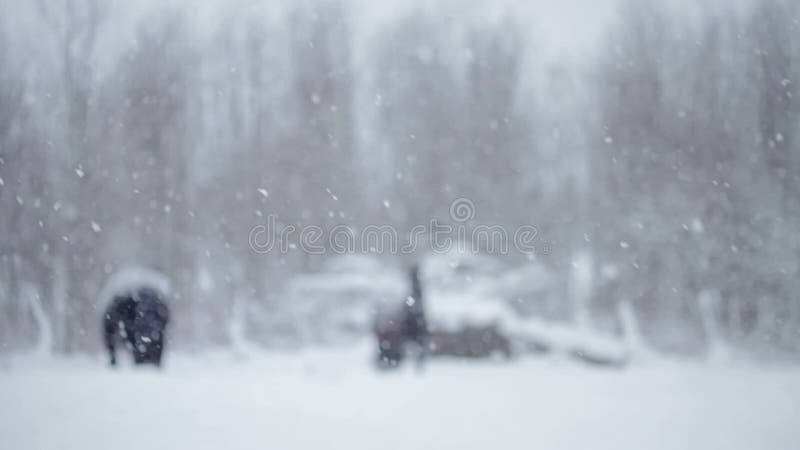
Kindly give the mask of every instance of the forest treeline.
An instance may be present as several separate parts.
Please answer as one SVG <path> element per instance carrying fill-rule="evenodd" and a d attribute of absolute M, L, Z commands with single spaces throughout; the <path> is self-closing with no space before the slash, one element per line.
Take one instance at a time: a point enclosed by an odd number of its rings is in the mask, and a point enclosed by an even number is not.
<path fill-rule="evenodd" d="M 298 251 L 265 255 L 250 251 L 249 231 L 271 214 L 280 224 L 359 227 L 386 223 L 404 232 L 433 218 L 449 221 L 448 208 L 454 198 L 469 198 L 477 208 L 474 222 L 506 226 L 535 225 L 552 251 L 536 258 L 568 282 L 576 255 L 590 255 L 593 285 L 587 307 L 595 327 L 614 331 L 620 302 L 631 303 L 646 339 L 658 349 L 693 353 L 707 343 L 707 316 L 728 345 L 756 355 L 799 355 L 800 346 L 800 4 L 792 0 L 757 1 L 745 9 L 715 9 L 689 15 L 651 1 L 623 1 L 591 59 L 540 62 L 526 19 L 511 8 L 504 14 L 478 17 L 427 7 L 412 8 L 364 34 L 353 3 L 335 0 L 294 1 L 270 14 L 233 10 L 200 30 L 187 9 L 164 7 L 136 19 L 131 39 L 121 37 L 112 4 L 98 0 L 42 1 L 29 5 L 36 27 L 18 25 L 12 13 L 0 18 L 0 342 L 4 350 L 30 347 L 38 335 L 32 303 L 50 318 L 57 352 L 97 350 L 101 286 L 114 271 L 128 263 L 160 268 L 174 281 L 175 334 L 196 346 L 225 342 L 226 334 L 212 325 L 229 321 L 236 297 L 267 313 L 283 308 L 281 289 L 291 275 L 316 271 L 327 257 Z M 521 255 L 506 255 L 511 264 L 527 260 Z"/>

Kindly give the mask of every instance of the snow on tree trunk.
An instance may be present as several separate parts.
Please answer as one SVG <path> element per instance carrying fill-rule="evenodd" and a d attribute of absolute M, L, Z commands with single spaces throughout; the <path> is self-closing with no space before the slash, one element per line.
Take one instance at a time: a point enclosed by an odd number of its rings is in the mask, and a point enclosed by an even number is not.
<path fill-rule="evenodd" d="M 710 362 L 720 362 L 729 359 L 729 350 L 722 339 L 717 319 L 717 313 L 719 302 L 719 294 L 715 291 L 706 289 L 700 292 L 698 299 L 700 310 L 701 318 L 706 336 L 707 357 Z"/>
<path fill-rule="evenodd" d="M 53 289 L 52 293 L 54 321 L 54 328 L 53 328 L 55 343 L 62 350 L 66 348 L 67 328 L 69 325 L 68 308 L 66 296 L 68 289 L 68 280 L 66 268 L 62 257 L 57 257 L 54 262 L 53 277 Z"/>
<path fill-rule="evenodd" d="M 585 329 L 589 329 L 591 324 L 590 307 L 590 298 L 593 287 L 593 262 L 591 253 L 588 251 L 579 251 L 573 256 L 572 263 L 570 290 L 570 295 L 573 305 L 574 317 L 579 328 Z"/>
<path fill-rule="evenodd" d="M 22 290 L 23 301 L 29 309 L 36 323 L 39 333 L 38 339 L 33 352 L 36 356 L 45 357 L 52 355 L 53 345 L 53 332 L 52 323 L 45 311 L 41 302 L 39 293 L 33 285 L 25 284 Z"/>
<path fill-rule="evenodd" d="M 618 302 L 617 311 L 621 326 L 625 345 L 630 357 L 640 358 L 646 356 L 650 353 L 643 339 L 637 318 L 631 302 L 627 299 Z"/>
<path fill-rule="evenodd" d="M 8 338 L 11 328 L 11 324 L 8 315 L 10 303 L 9 294 L 5 285 L 2 279 L 0 279 L 0 328 L 0 345 L 0 349 L 5 350 L 8 346 Z"/>
<path fill-rule="evenodd" d="M 252 353 L 252 345 L 249 341 L 246 335 L 247 302 L 243 297 L 239 296 L 234 301 L 230 319 L 228 326 L 228 336 L 231 347 L 237 355 L 242 356 Z"/>

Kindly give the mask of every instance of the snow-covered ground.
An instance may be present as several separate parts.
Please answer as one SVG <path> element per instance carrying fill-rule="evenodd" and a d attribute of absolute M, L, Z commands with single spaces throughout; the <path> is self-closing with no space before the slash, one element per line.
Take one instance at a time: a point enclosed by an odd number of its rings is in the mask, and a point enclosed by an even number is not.
<path fill-rule="evenodd" d="M 272 449 L 592 449 L 725 449 L 798 449 L 800 443 L 800 368 L 709 367 L 685 363 L 646 363 L 619 369 L 592 369 L 560 359 L 520 359 L 510 362 L 486 362 L 433 361 L 420 373 L 407 369 L 392 373 L 375 372 L 370 364 L 371 349 L 365 345 L 354 349 L 261 354 L 247 357 L 225 353 L 196 356 L 171 355 L 162 371 L 106 367 L 100 359 L 38 361 L 22 358 L 0 360 L 0 449 Z"/>

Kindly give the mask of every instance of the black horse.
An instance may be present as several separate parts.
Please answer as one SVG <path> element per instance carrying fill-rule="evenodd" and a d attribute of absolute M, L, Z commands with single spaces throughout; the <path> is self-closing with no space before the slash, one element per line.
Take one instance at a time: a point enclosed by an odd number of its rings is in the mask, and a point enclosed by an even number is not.
<path fill-rule="evenodd" d="M 169 318 L 169 311 L 161 295 L 155 289 L 148 287 L 142 287 L 132 291 L 115 295 L 107 309 L 104 317 L 103 326 L 106 347 L 109 351 L 110 365 L 116 365 L 116 344 L 122 340 L 132 352 L 135 364 L 152 364 L 160 367 L 165 338 L 164 334 Z"/>
<path fill-rule="evenodd" d="M 377 339 L 378 347 L 378 366 L 382 368 L 396 367 L 405 357 L 408 350 L 408 345 L 411 344 L 417 352 L 417 361 L 420 367 L 425 358 L 428 342 L 428 328 L 423 306 L 423 293 L 419 275 L 419 266 L 413 265 L 409 272 L 411 291 L 400 309 L 394 311 L 390 314 L 380 315 L 376 318 L 373 330 Z"/>

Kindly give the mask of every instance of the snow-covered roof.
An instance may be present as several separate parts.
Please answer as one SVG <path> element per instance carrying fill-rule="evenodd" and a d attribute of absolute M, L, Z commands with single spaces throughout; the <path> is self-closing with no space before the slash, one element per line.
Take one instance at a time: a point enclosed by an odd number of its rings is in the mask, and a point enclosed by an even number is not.
<path fill-rule="evenodd" d="M 287 294 L 291 296 L 303 295 L 308 296 L 314 296 L 318 294 L 328 296 L 360 294 L 377 297 L 397 297 L 402 295 L 407 288 L 405 280 L 395 268 L 388 267 L 372 257 L 359 255 L 348 255 L 334 258 L 326 264 L 324 272 L 298 275 L 294 276 L 288 283 L 286 289 Z"/>
<path fill-rule="evenodd" d="M 388 273 L 340 273 L 330 274 L 303 275 L 297 276 L 292 279 L 287 287 L 287 291 L 292 295 L 322 293 L 332 294 L 337 293 L 353 293 L 357 292 L 392 296 L 402 295 L 405 286 L 400 278 L 394 274 Z"/>
<path fill-rule="evenodd" d="M 474 326 L 493 324 L 503 325 L 513 318 L 513 313 L 507 305 L 499 300 L 466 295 L 460 292 L 455 293 L 437 290 L 429 293 L 426 298 L 424 306 L 429 322 L 439 328 L 451 329 L 469 325 Z"/>
<path fill-rule="evenodd" d="M 383 267 L 380 261 L 373 257 L 367 255 L 349 254 L 347 255 L 335 256 L 326 261 L 323 267 L 326 272 L 372 272 L 379 271 Z"/>

